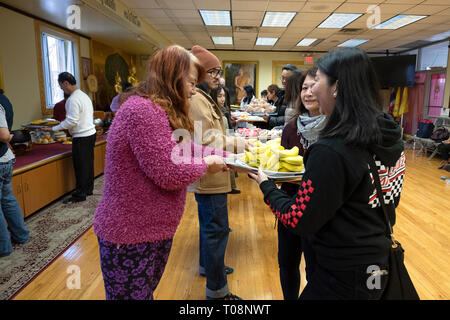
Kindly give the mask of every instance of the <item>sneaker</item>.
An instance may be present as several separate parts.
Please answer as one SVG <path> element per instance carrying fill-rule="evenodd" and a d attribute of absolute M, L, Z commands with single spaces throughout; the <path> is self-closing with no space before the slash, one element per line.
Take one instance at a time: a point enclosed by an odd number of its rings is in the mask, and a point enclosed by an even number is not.
<path fill-rule="evenodd" d="M 234 269 L 228 266 L 225 266 L 225 272 L 228 276 L 228 274 L 232 274 L 234 271 Z M 200 273 L 201 276 L 207 276 L 203 273 Z"/>
<path fill-rule="evenodd" d="M 237 189 L 233 189 L 228 193 L 231 194 L 240 194 L 241 192 L 241 191 Z"/>
<path fill-rule="evenodd" d="M 221 298 L 215 298 L 207 297 L 207 300 L 243 300 L 243 299 L 231 293 L 228 293 L 227 295 Z"/>
<path fill-rule="evenodd" d="M 87 199 L 83 199 L 71 197 L 69 198 L 64 200 L 63 203 L 64 204 L 71 204 L 85 201 Z"/>

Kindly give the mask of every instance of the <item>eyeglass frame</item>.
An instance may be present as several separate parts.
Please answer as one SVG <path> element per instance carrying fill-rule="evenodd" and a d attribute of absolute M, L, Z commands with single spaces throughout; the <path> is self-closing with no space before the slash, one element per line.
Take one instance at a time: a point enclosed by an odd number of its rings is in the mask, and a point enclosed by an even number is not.
<path fill-rule="evenodd" d="M 206 72 L 212 77 L 215 78 L 219 76 L 222 76 L 223 74 L 223 69 L 211 69 Z"/>

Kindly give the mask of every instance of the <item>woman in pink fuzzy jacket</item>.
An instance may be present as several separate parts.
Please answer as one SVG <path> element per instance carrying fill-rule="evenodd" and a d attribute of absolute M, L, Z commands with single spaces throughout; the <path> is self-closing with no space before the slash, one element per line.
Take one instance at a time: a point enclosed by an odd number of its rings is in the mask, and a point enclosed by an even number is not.
<path fill-rule="evenodd" d="M 174 129 L 185 129 L 192 133 L 194 126 L 188 115 L 189 111 L 188 99 L 194 94 L 197 81 L 201 81 L 205 74 L 203 69 L 188 51 L 178 46 L 171 46 L 158 52 L 151 61 L 148 80 L 120 97 L 122 104 L 112 124 L 108 135 L 105 172 L 105 185 L 102 197 L 94 217 L 94 230 L 98 238 L 102 271 L 105 285 L 106 299 L 153 299 L 153 293 L 163 273 L 169 254 L 175 232 L 184 210 L 187 186 L 191 184 L 207 173 L 215 173 L 227 169 L 222 157 L 215 155 L 193 158 L 192 153 L 179 155 L 179 144 L 172 138 Z M 212 150 L 200 147 L 204 154 L 211 154 Z M 191 152 L 194 146 L 192 142 L 188 148 Z M 224 152 L 216 152 L 222 156 Z"/>

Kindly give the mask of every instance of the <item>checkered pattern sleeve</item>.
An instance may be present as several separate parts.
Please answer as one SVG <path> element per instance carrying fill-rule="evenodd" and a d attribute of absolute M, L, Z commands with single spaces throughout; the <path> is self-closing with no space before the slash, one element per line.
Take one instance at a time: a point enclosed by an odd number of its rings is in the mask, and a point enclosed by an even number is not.
<path fill-rule="evenodd" d="M 306 166 L 305 174 L 299 186 L 298 192 L 292 197 L 277 188 L 273 182 L 269 181 L 263 182 L 260 187 L 264 195 L 264 201 L 270 208 L 279 221 L 299 235 L 310 235 L 316 232 L 335 215 L 336 211 L 343 205 L 347 193 L 349 193 L 347 169 L 343 159 L 334 151 L 324 146 L 317 146 L 310 153 Z"/>

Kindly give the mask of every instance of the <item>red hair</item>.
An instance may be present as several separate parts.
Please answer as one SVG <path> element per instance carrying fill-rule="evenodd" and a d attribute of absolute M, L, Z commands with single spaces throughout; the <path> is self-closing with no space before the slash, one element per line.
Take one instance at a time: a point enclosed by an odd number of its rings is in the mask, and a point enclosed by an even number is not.
<path fill-rule="evenodd" d="M 198 81 L 202 81 L 205 75 L 205 71 L 196 59 L 185 49 L 177 45 L 173 45 L 160 50 L 156 53 L 150 62 L 148 75 L 146 81 L 142 82 L 136 87 L 121 95 L 119 100 L 121 104 L 131 96 L 136 95 L 148 98 L 162 107 L 166 113 L 173 130 L 184 128 L 193 133 L 194 126 L 192 121 L 189 116 L 189 103 L 187 95 L 187 89 L 185 83 L 185 78 L 190 74 L 191 62 L 196 67 L 198 74 Z"/>

